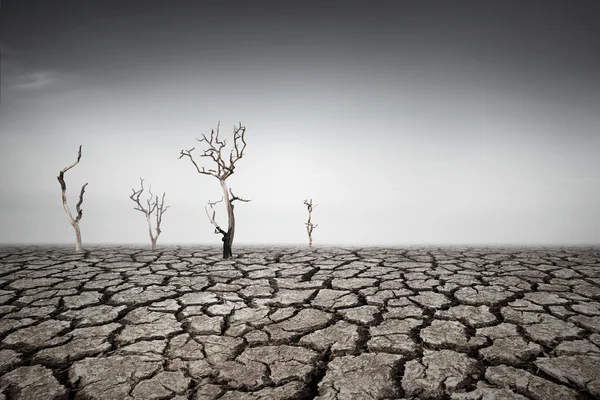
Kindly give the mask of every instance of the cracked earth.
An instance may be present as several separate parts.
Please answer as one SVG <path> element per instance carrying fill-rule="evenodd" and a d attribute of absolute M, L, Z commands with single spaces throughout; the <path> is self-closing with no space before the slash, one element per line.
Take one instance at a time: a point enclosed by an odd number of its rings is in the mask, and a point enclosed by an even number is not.
<path fill-rule="evenodd" d="M 444 399 L 470 400 L 507 399 L 563 400 L 600 398 L 600 248 L 390 248 L 344 249 L 340 248 L 238 247 L 232 260 L 222 261 L 219 247 L 166 247 L 155 252 L 127 247 L 92 247 L 80 254 L 65 247 L 0 247 L 0 400 L 126 399 L 221 400 L 293 399 L 297 400 Z"/>

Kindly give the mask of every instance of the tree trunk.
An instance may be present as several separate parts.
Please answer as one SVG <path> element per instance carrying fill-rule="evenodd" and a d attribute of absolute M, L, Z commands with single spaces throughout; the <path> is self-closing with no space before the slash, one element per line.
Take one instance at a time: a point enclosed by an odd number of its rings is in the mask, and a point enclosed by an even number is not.
<path fill-rule="evenodd" d="M 234 237 L 235 229 L 235 220 L 234 215 L 233 206 L 230 200 L 227 186 L 225 180 L 220 180 L 221 188 L 222 186 L 224 200 L 227 212 L 228 220 L 228 225 L 227 234 L 224 238 L 224 249 L 223 258 L 227 258 L 232 257 L 232 246 Z"/>
<path fill-rule="evenodd" d="M 309 240 L 309 248 L 312 248 L 312 232 L 313 226 L 312 228 L 310 213 L 309 216 L 307 226 L 307 232 Z"/>
<path fill-rule="evenodd" d="M 233 256 L 232 255 L 231 243 L 227 239 L 223 240 L 223 259 L 228 259 Z"/>
<path fill-rule="evenodd" d="M 81 251 L 82 247 L 81 240 L 81 235 L 79 226 L 78 221 L 75 220 L 72 216 L 68 207 L 67 202 L 65 189 L 62 192 L 62 197 L 63 207 L 67 215 L 69 221 L 73 228 L 74 228 L 76 237 L 76 251 Z"/>
<path fill-rule="evenodd" d="M 80 230 L 79 225 L 78 223 L 74 223 L 73 226 L 76 236 L 76 251 L 81 251 L 82 249 L 82 242 Z"/>
<path fill-rule="evenodd" d="M 156 250 L 156 244 L 158 236 L 156 237 L 153 236 L 152 232 L 152 228 L 150 219 L 150 215 L 146 215 L 147 219 L 149 231 L 149 235 L 151 240 L 152 248 L 152 250 Z"/>

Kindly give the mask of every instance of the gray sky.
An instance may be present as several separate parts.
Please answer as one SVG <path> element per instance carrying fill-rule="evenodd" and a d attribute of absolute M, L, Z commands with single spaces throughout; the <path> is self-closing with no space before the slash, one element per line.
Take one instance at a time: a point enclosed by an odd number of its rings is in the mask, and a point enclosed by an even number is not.
<path fill-rule="evenodd" d="M 142 176 L 172 206 L 164 215 L 159 244 L 220 244 L 204 212 L 206 201 L 221 198 L 217 179 L 198 174 L 188 159 L 178 159 L 180 150 L 199 146 L 195 139 L 221 122 L 221 136 L 231 142 L 232 126 L 240 122 L 247 127 L 247 150 L 228 183 L 236 195 L 253 200 L 236 206 L 236 244 L 306 244 L 304 198 L 312 198 L 317 205 L 313 213 L 314 244 L 379 245 L 428 244 L 567 244 L 600 242 L 600 5 L 597 1 L 403 1 L 383 2 L 301 1 L 59 1 L 3 0 L 1 4 L 0 205 L 0 243 L 74 243 L 74 234 L 62 207 L 57 173 L 76 159 L 78 145 L 84 145 L 81 163 L 66 174 L 70 206 L 74 210 L 81 184 L 88 182 L 81 225 L 83 243 L 149 243 L 146 221 L 128 197 Z M 226 226 L 225 211 L 220 208 L 216 220 Z"/>

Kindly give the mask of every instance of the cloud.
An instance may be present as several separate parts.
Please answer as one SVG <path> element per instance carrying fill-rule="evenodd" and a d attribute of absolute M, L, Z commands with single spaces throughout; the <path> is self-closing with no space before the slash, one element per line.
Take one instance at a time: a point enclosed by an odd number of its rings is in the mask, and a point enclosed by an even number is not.
<path fill-rule="evenodd" d="M 1 62 L 2 86 L 6 89 L 19 90 L 26 91 L 39 90 L 44 88 L 55 82 L 58 78 L 56 73 L 51 71 L 38 68 L 33 68 L 25 65 L 14 57 L 15 53 L 12 49 L 3 44 L 0 46 Z"/>
<path fill-rule="evenodd" d="M 12 78 L 13 82 L 11 86 L 13 89 L 22 90 L 36 90 L 41 89 L 49 85 L 56 80 L 56 76 L 50 72 L 46 71 L 40 71 L 38 72 L 33 72 L 21 74 Z"/>

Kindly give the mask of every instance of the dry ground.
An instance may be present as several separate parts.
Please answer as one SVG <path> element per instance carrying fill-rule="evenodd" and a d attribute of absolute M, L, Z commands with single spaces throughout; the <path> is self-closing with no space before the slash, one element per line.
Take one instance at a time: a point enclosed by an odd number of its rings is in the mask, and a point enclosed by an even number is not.
<path fill-rule="evenodd" d="M 221 261 L 219 247 L 165 247 L 155 252 L 131 247 L 91 247 L 79 254 L 66 247 L 0 247 L 0 399 L 40 400 L 45 399 L 201 399 L 330 399 L 528 399 L 559 400 L 600 398 L 600 248 L 343 248 L 236 247 L 233 261 Z"/>

